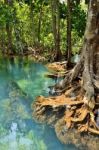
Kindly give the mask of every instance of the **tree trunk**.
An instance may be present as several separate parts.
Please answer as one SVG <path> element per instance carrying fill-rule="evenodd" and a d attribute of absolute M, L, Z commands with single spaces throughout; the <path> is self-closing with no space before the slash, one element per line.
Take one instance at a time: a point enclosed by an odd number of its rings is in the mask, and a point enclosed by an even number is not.
<path fill-rule="evenodd" d="M 88 132 L 99 135 L 99 120 L 98 122 L 99 115 L 98 110 L 99 112 L 99 13 L 98 15 L 99 10 L 98 3 L 99 5 L 99 0 L 90 0 L 88 12 L 88 15 L 84 39 L 82 51 L 81 58 L 80 60 L 75 67 L 66 74 L 65 78 L 53 87 L 51 87 L 54 92 L 52 93 L 56 94 L 55 91 L 62 95 L 54 96 L 49 98 L 42 97 L 44 96 L 39 96 L 35 102 L 33 104 L 33 116 L 39 121 L 49 123 L 54 123 L 55 125 L 55 130 L 57 135 L 62 142 L 67 141 L 66 139 L 68 131 L 73 128 L 73 130 L 71 130 L 71 134 L 76 130 L 77 130 L 82 133 L 83 132 L 84 133 Z M 74 137 L 72 134 L 71 138 L 69 134 L 68 135 L 68 139 L 72 141 L 73 139 L 74 141 Z M 79 76 L 80 74 L 80 81 L 76 80 Z M 74 135 L 77 135 L 77 131 L 76 134 Z M 82 135 L 85 136 L 84 134 Z M 89 139 L 90 141 L 90 136 Z"/>
<path fill-rule="evenodd" d="M 96 60 L 96 62 L 95 62 L 95 58 L 94 56 L 96 55 L 96 51 L 98 51 L 99 53 L 99 46 L 98 42 L 99 36 L 99 25 L 98 27 L 99 18 L 97 18 L 97 15 L 99 11 L 98 5 L 98 1 L 96 0 L 92 0 L 94 1 L 90 1 L 89 6 L 88 16 L 86 28 L 85 33 L 85 49 L 83 50 L 84 52 L 84 63 L 83 80 L 83 87 L 86 93 L 85 96 L 85 98 L 87 101 L 94 100 L 95 93 L 94 80 L 94 75 L 95 73 L 93 68 L 99 63 L 99 59 Z M 96 66 L 96 73 L 98 68 Z"/>
<path fill-rule="evenodd" d="M 4 35 L 5 31 L 4 27 L 2 27 L 1 32 L 1 48 L 3 55 L 5 52 L 5 36 Z"/>
<path fill-rule="evenodd" d="M 99 13 L 98 15 L 99 9 L 98 4 L 99 2 L 96 0 L 92 0 L 94 1 L 90 1 L 89 5 L 88 14 L 87 22 L 85 32 L 83 46 L 82 54 L 81 55 L 81 59 L 78 63 L 66 76 L 63 80 L 56 85 L 55 86 L 56 90 L 58 88 L 62 89 L 66 88 L 67 85 L 72 82 L 79 76 L 79 73 L 82 73 L 83 83 L 82 87 L 85 92 L 84 102 L 88 104 L 90 101 L 90 105 L 93 105 L 94 108 L 95 90 L 95 89 L 99 88 L 99 87 L 95 87 L 95 85 L 94 81 L 95 81 L 99 80 L 99 45 Z"/>
<path fill-rule="evenodd" d="M 40 45 L 40 39 L 41 41 L 40 37 L 41 33 L 41 29 L 42 17 L 42 10 L 43 4 L 41 3 L 40 11 L 39 14 L 38 27 L 38 42 Z"/>
<path fill-rule="evenodd" d="M 13 46 L 12 41 L 12 29 L 9 23 L 8 21 L 6 24 L 6 29 L 8 40 L 8 46 L 7 50 L 8 48 L 7 52 L 9 55 L 12 50 L 13 48 L 12 44 Z"/>
<path fill-rule="evenodd" d="M 57 14 L 56 18 L 57 24 L 57 28 L 56 26 L 57 30 L 56 41 L 56 60 L 60 60 L 61 59 L 61 55 L 60 44 L 60 13 L 59 4 L 60 6 L 59 0 L 57 0 L 56 4 Z"/>
<path fill-rule="evenodd" d="M 34 1 L 32 2 L 31 0 L 30 5 L 30 15 L 31 23 L 30 28 L 32 28 L 32 33 L 34 46 L 36 41 L 35 39 L 35 35 L 36 37 L 35 32 L 34 19 L 34 11 L 33 7 L 34 5 Z"/>
<path fill-rule="evenodd" d="M 57 32 L 56 27 L 56 6 L 55 1 L 51 0 L 51 4 L 52 18 L 52 27 L 53 31 L 54 43 L 54 49 L 56 49 L 56 36 Z"/>
<path fill-rule="evenodd" d="M 71 17 L 72 5 L 71 7 L 72 3 L 71 0 L 67 0 L 67 7 L 68 11 L 67 16 L 67 48 L 66 53 L 67 51 L 67 55 L 68 67 L 70 65 L 71 59 L 72 48 L 71 41 L 71 29 L 72 31 L 71 26 Z"/>
<path fill-rule="evenodd" d="M 7 51 L 8 55 L 13 49 L 12 38 L 12 28 L 9 21 L 7 22 L 6 23 L 6 31 L 7 33 L 8 43 L 7 46 L 8 44 Z M 11 0 L 10 1 L 6 0 L 5 0 L 5 4 L 10 5 L 8 6 L 12 6 L 13 5 L 13 1 Z"/>
<path fill-rule="evenodd" d="M 60 15 L 59 4 L 59 0 L 54 0 L 56 1 L 51 0 L 51 4 L 52 16 L 52 25 L 54 40 L 55 54 L 55 60 L 57 61 L 61 59 L 61 55 L 60 44 Z"/>
<path fill-rule="evenodd" d="M 89 0 L 85 0 L 85 4 L 89 4 Z"/>

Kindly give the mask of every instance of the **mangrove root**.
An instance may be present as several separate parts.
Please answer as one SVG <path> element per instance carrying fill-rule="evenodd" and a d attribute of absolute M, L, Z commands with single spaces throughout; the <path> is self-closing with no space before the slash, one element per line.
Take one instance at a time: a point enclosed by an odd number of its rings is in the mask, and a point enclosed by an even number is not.
<path fill-rule="evenodd" d="M 55 63 L 51 63 L 46 65 L 48 69 L 49 69 L 56 72 L 61 72 L 64 71 L 62 72 L 66 71 L 65 68 L 66 70 L 66 66 L 67 62 L 53 62 Z"/>
<path fill-rule="evenodd" d="M 50 123 L 58 121 L 61 118 L 63 118 L 64 121 L 67 129 L 72 128 L 78 128 L 78 131 L 81 132 L 89 132 L 97 134 L 99 133 L 99 128 L 98 126 L 95 118 L 99 117 L 95 115 L 94 112 L 97 106 L 98 105 L 95 105 L 95 109 L 92 110 L 84 103 L 83 98 L 81 95 L 81 94 L 77 96 L 74 98 L 70 97 L 66 97 L 67 94 L 66 93 L 59 96 L 52 97 L 46 98 L 42 96 L 37 97 L 36 101 L 34 102 L 32 108 L 33 106 L 33 117 L 35 118 L 41 122 L 45 122 Z M 69 93 L 72 91 L 72 87 L 67 93 L 71 94 Z M 43 121 L 40 121 L 41 119 Z"/>

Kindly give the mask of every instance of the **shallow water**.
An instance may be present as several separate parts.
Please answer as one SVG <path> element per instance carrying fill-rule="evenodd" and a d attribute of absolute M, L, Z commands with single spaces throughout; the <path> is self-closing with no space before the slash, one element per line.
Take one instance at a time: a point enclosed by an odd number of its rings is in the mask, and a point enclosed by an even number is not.
<path fill-rule="evenodd" d="M 51 79 L 46 78 L 44 75 L 48 71 L 42 64 L 38 63 L 34 63 L 26 58 L 13 58 L 9 60 L 10 59 L 6 58 L 1 59 L 0 57 L 0 150 L 57 150 L 78 150 L 73 146 L 75 145 L 65 145 L 59 142 L 55 134 L 54 129 L 46 125 L 39 124 L 32 120 L 32 116 L 31 103 L 35 100 L 36 96 L 41 95 L 43 95 L 48 96 L 49 90 L 48 91 L 48 86 L 54 84 L 55 81 Z"/>

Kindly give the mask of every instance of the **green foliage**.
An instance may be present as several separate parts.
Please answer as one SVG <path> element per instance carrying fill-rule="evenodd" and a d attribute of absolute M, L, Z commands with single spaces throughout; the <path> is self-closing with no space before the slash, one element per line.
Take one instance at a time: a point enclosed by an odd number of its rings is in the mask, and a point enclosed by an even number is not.
<path fill-rule="evenodd" d="M 13 21 L 13 8 L 12 10 L 11 6 L 6 5 L 2 4 L 0 6 L 0 26 L 2 27 L 3 26 L 8 22 L 11 24 Z"/>
<path fill-rule="evenodd" d="M 52 49 L 54 45 L 54 40 L 52 26 L 52 17 L 51 6 L 50 1 L 46 0 L 34 0 L 36 1 L 30 0 L 23 0 L 19 1 L 15 0 L 12 5 L 7 4 L 2 0 L 0 2 L 0 49 L 5 49 L 7 52 L 10 35 L 8 38 L 7 27 L 8 25 L 10 28 L 10 33 L 12 37 L 12 39 L 11 37 L 13 47 L 12 51 L 15 53 L 21 54 L 25 51 L 27 47 L 32 47 L 39 44 L 47 48 Z M 74 4 L 72 14 L 72 34 L 73 38 L 74 38 L 72 43 L 77 43 L 77 38 L 78 40 L 78 44 L 84 33 L 86 22 L 86 13 L 83 9 L 84 5 L 79 5 L 79 0 L 78 1 L 74 1 Z M 66 25 L 67 7 L 64 2 L 63 4 L 60 4 L 60 12 L 61 26 L 60 30 L 61 34 L 61 50 L 65 50 L 66 48 Z M 40 40 L 38 44 L 38 41 L 38 32 L 40 32 Z M 40 11 L 42 8 L 42 15 L 40 19 Z M 40 31 L 39 30 L 39 22 L 41 18 Z"/>
<path fill-rule="evenodd" d="M 77 5 L 76 6 L 73 10 L 72 15 L 72 28 L 75 30 L 79 37 L 82 37 L 84 34 L 86 23 L 86 15 L 85 11 L 80 7 L 82 6 Z"/>
<path fill-rule="evenodd" d="M 79 37 L 79 36 L 75 31 L 74 29 L 72 32 L 72 42 L 73 48 L 72 52 L 74 56 L 77 52 L 78 54 L 80 49 L 81 49 L 82 43 L 82 38 Z"/>

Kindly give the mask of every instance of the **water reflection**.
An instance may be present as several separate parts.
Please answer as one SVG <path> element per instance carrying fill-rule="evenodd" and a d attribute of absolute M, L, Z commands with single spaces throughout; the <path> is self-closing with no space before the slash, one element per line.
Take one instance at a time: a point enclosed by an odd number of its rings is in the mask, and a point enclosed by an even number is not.
<path fill-rule="evenodd" d="M 37 96 L 42 94 L 47 96 L 49 92 L 48 87 L 47 89 L 48 86 L 54 84 L 53 80 L 47 78 L 46 79 L 44 75 L 47 71 L 47 70 L 42 64 L 34 63 L 30 61 L 26 58 L 13 58 L 9 59 L 5 57 L 4 59 L 0 59 L 0 150 L 53 150 L 55 149 L 60 150 L 75 150 L 76 148 L 72 145 L 68 145 L 66 146 L 60 143 L 57 139 L 53 129 L 45 125 L 42 125 L 38 124 L 32 120 L 32 117 L 31 104 L 35 98 Z"/>

